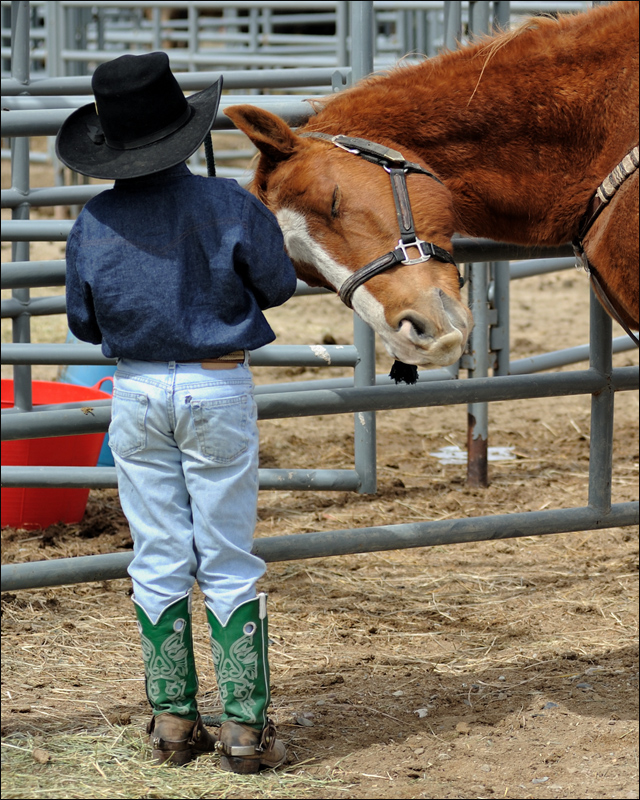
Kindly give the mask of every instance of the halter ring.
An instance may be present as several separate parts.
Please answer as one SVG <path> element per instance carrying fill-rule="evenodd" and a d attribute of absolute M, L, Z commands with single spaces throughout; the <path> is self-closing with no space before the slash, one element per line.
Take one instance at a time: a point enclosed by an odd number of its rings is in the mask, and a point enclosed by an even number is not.
<path fill-rule="evenodd" d="M 433 258 L 433 254 L 429 252 L 425 252 L 423 245 L 429 246 L 429 243 L 417 238 L 412 242 L 405 243 L 400 239 L 398 242 L 396 250 L 400 250 L 403 256 L 401 263 L 405 265 L 411 265 L 425 262 Z M 421 255 L 417 258 L 410 258 L 407 249 L 415 246 L 419 251 Z"/>

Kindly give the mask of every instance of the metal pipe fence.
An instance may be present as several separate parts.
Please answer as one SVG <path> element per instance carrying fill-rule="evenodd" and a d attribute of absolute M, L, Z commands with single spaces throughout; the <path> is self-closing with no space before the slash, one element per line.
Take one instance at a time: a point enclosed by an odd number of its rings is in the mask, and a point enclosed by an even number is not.
<path fill-rule="evenodd" d="M 638 503 L 611 504 L 612 432 L 615 392 L 637 388 L 638 368 L 612 368 L 611 353 L 634 348 L 628 336 L 612 338 L 611 320 L 591 296 L 590 343 L 511 362 L 509 351 L 509 284 L 513 280 L 573 266 L 569 245 L 544 250 L 459 237 L 454 240 L 454 255 L 465 265 L 477 328 L 467 354 L 452 368 L 420 372 L 417 386 L 394 386 L 388 377 L 375 374 L 374 334 L 355 317 L 353 346 L 269 345 L 251 354 L 254 366 L 346 366 L 354 369 L 354 377 L 259 386 L 256 393 L 260 419 L 354 413 L 355 469 L 293 470 L 260 470 L 260 489 L 376 491 L 375 412 L 381 410 L 467 403 L 471 418 L 469 452 L 476 452 L 475 470 L 481 475 L 488 437 L 487 404 L 493 401 L 581 394 L 593 396 L 588 504 L 581 508 L 288 536 L 256 542 L 255 551 L 268 561 L 310 557 L 637 524 Z M 12 143 L 12 187 L 2 190 L 2 206 L 12 210 L 12 220 L 3 223 L 3 240 L 12 242 L 11 262 L 2 266 L 2 289 L 11 289 L 13 296 L 2 301 L 2 317 L 11 319 L 13 343 L 3 345 L 2 362 L 14 368 L 15 406 L 2 412 L 2 440 L 106 432 L 110 417 L 110 402 L 93 400 L 94 414 L 84 415 L 78 403 L 32 407 L 31 366 L 35 364 L 109 364 L 97 346 L 78 344 L 31 343 L 30 317 L 65 313 L 64 296 L 31 298 L 29 288 L 64 285 L 64 260 L 29 261 L 30 241 L 66 241 L 72 222 L 61 220 L 30 220 L 30 208 L 60 205 L 80 206 L 109 184 L 31 188 L 29 182 L 30 136 L 54 136 L 68 114 L 91 97 L 87 63 L 96 64 L 109 37 L 89 36 L 78 50 L 84 54 L 83 74 L 62 74 L 60 67 L 45 77 L 31 77 L 34 12 L 49 18 L 67 9 L 104 11 L 104 27 L 113 7 L 133 13 L 139 3 L 31 3 L 11 2 L 11 76 L 3 80 L 2 130 Z M 434 50 L 437 41 L 453 47 L 463 28 L 469 36 L 509 20 L 509 14 L 542 10 L 575 10 L 586 3 L 526 3 L 346 2 L 298 4 L 326 14 L 341 12 L 350 38 L 339 46 L 349 53 L 349 64 L 281 69 L 224 71 L 226 94 L 213 129 L 228 132 L 230 124 L 222 112 L 226 105 L 245 101 L 265 107 L 297 126 L 308 118 L 310 106 L 292 92 L 302 87 L 324 87 L 326 91 L 338 91 L 372 71 L 382 41 L 378 31 L 404 25 L 404 47 L 412 36 Z M 2 567 L 2 590 L 125 576 L 128 554 Z M 3 467 L 2 485 L 21 487 L 116 487 L 114 468 Z M 182 5 L 216 11 L 233 6 L 235 11 L 264 13 L 292 6 L 286 3 L 202 3 Z M 190 71 L 177 76 L 184 91 L 203 89 L 220 73 Z M 543 371 L 590 359 L 588 369 L 539 375 Z M 168 2 L 147 3 L 157 26 L 159 13 L 176 5 Z M 250 17 L 226 16 L 229 26 L 247 25 Z M 299 282 L 298 294 L 316 294 L 314 290 Z M 55 35 L 48 30 L 41 40 L 51 47 Z M 279 93 L 239 95 L 241 89 Z M 7 21 L 3 2 L 3 47 Z M 468 370 L 468 379 L 458 380 L 460 370 Z"/>
<path fill-rule="evenodd" d="M 626 509 L 614 505 L 606 516 L 589 507 L 488 516 L 487 517 L 412 523 L 271 537 L 255 541 L 253 552 L 268 562 L 293 560 L 411 548 L 437 546 L 587 530 L 595 530 L 631 524 Z M 127 568 L 133 557 L 133 553 L 115 553 L 2 566 L 2 591 L 62 585 L 127 577 Z"/>
<path fill-rule="evenodd" d="M 214 0 L 180 3 L 158 0 L 152 3 L 69 0 L 34 0 L 30 3 L 29 26 L 31 71 L 33 75 L 68 76 L 85 74 L 88 66 L 107 60 L 125 51 L 135 53 L 153 49 L 168 49 L 174 66 L 189 71 L 237 66 L 244 69 L 284 67 L 348 65 L 354 47 L 348 1 L 336 0 L 329 2 L 218 2 Z M 490 18 L 489 4 L 383 0 L 376 0 L 372 6 L 374 26 L 373 51 L 375 69 L 381 68 L 403 58 L 435 55 L 453 30 L 460 31 L 456 41 L 467 42 L 467 28 Z M 494 3 L 493 13 L 504 23 L 509 19 L 509 6 L 513 14 L 568 12 L 587 9 L 589 2 L 541 2 Z M 11 52 L 10 0 L 2 0 L 2 75 L 10 74 Z M 447 18 L 451 6 L 453 16 Z"/>

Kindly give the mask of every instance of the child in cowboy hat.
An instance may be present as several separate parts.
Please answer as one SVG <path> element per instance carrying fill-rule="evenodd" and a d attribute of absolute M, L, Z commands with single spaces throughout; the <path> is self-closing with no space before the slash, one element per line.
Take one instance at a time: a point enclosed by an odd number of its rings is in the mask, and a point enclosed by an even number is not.
<path fill-rule="evenodd" d="M 183 764 L 199 753 L 218 750 L 224 770 L 247 773 L 282 764 L 286 751 L 266 713 L 270 702 L 266 595 L 256 595 L 256 582 L 266 571 L 263 561 L 251 553 L 258 493 L 258 432 L 248 352 L 276 338 L 261 310 L 284 303 L 295 291 L 296 279 L 274 216 L 234 181 L 195 176 L 184 163 L 209 135 L 219 104 L 222 80 L 186 99 L 171 71 L 166 53 L 158 52 L 138 56 L 125 55 L 98 67 L 91 80 L 96 102 L 71 113 L 58 134 L 56 149 L 61 162 L 83 175 L 115 180 L 114 187 L 86 203 L 68 239 L 66 290 L 69 327 L 76 338 L 100 345 L 105 356 L 118 359 L 109 436 L 117 471 L 120 499 L 134 539 L 134 558 L 129 568 L 145 669 L 147 696 L 154 712 L 148 728 L 155 761 Z M 198 686 L 191 633 L 191 591 L 196 580 L 203 592 L 223 715 L 218 741 L 206 731 L 198 712 L 196 696 Z"/>

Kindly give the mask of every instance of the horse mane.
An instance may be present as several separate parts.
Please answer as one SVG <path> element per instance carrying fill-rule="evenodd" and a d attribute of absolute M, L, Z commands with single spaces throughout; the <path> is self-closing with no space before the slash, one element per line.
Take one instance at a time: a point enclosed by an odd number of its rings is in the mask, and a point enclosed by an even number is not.
<path fill-rule="evenodd" d="M 393 108 L 399 98 L 408 99 L 418 91 L 427 91 L 433 103 L 451 103 L 453 90 L 458 107 L 469 107 L 481 84 L 488 66 L 513 70 L 525 58 L 540 59 L 553 52 L 561 39 L 563 50 L 569 54 L 576 54 L 585 47 L 584 38 L 588 38 L 593 53 L 609 39 L 609 27 L 620 23 L 612 17 L 610 6 L 598 6 L 583 14 L 540 15 L 528 18 L 514 29 L 481 36 L 476 41 L 457 50 L 447 50 L 418 64 L 399 63 L 364 78 L 351 88 L 337 94 L 309 101 L 317 116 L 309 120 L 310 129 L 334 133 L 335 122 L 345 116 L 353 122 L 365 116 L 361 98 L 366 98 L 369 110 L 375 115 L 376 109 Z M 629 32 L 637 26 L 638 2 L 621 2 L 616 4 L 618 14 L 626 14 L 629 18 Z M 359 133 L 350 128 L 350 135 L 366 135 L 366 121 Z M 477 71 L 469 68 L 476 60 L 478 64 Z"/>
<path fill-rule="evenodd" d="M 481 36 L 475 52 L 471 55 L 471 59 L 484 56 L 483 65 L 474 90 L 467 104 L 468 107 L 476 93 L 488 64 L 500 50 L 529 31 L 541 29 L 543 22 L 554 24 L 558 22 L 558 17 L 551 15 L 541 15 L 541 16 L 528 19 L 512 30 L 502 30 L 495 34 L 485 34 Z"/>

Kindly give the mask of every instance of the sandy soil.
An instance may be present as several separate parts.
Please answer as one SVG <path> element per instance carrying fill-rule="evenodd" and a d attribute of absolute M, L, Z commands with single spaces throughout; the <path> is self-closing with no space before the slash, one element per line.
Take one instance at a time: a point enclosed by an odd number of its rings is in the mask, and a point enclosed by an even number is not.
<path fill-rule="evenodd" d="M 303 795 L 271 782 L 269 797 L 444 798 L 501 797 L 638 798 L 637 727 L 637 530 L 626 528 L 599 531 L 271 564 L 260 588 L 269 592 L 274 716 L 291 755 L 290 773 L 307 780 Z M 488 489 L 467 488 L 464 465 L 443 465 L 431 454 L 446 445 L 466 446 L 466 408 L 452 407 L 378 413 L 378 491 L 374 494 L 262 491 L 257 536 L 584 505 L 587 497 L 590 399 L 576 397 L 491 404 L 489 445 L 512 447 L 516 460 L 491 463 Z M 148 714 L 127 579 L 108 582 L 3 595 L 2 735 L 9 748 L 26 741 L 53 754 L 61 735 L 114 735 L 123 729 L 141 731 Z M 512 287 L 512 358 L 587 342 L 588 288 L 586 276 L 573 271 L 515 281 Z M 82 523 L 39 531 L 2 530 L 3 563 L 120 551 L 132 546 L 115 491 L 94 491 Z M 264 467 L 353 467 L 353 419 L 346 416 L 261 422 L 261 460 Z M 281 343 L 351 342 L 351 314 L 332 297 L 295 298 L 269 315 Z M 638 499 L 638 392 L 625 392 L 616 398 L 613 502 Z M 201 602 L 196 602 L 196 653 L 200 671 L 202 712 L 212 716 L 219 712 Z M 340 369 L 255 369 L 258 384 L 349 374 Z M 231 782 L 224 794 L 163 794 L 161 789 L 122 796 L 249 796 Z M 637 351 L 614 356 L 616 365 L 638 364 Z M 197 767 L 217 771 L 215 756 L 204 756 Z M 33 775 L 53 767 L 33 756 Z M 379 352 L 379 372 L 389 371 L 389 357 Z M 90 789 L 63 796 L 96 797 Z"/>

